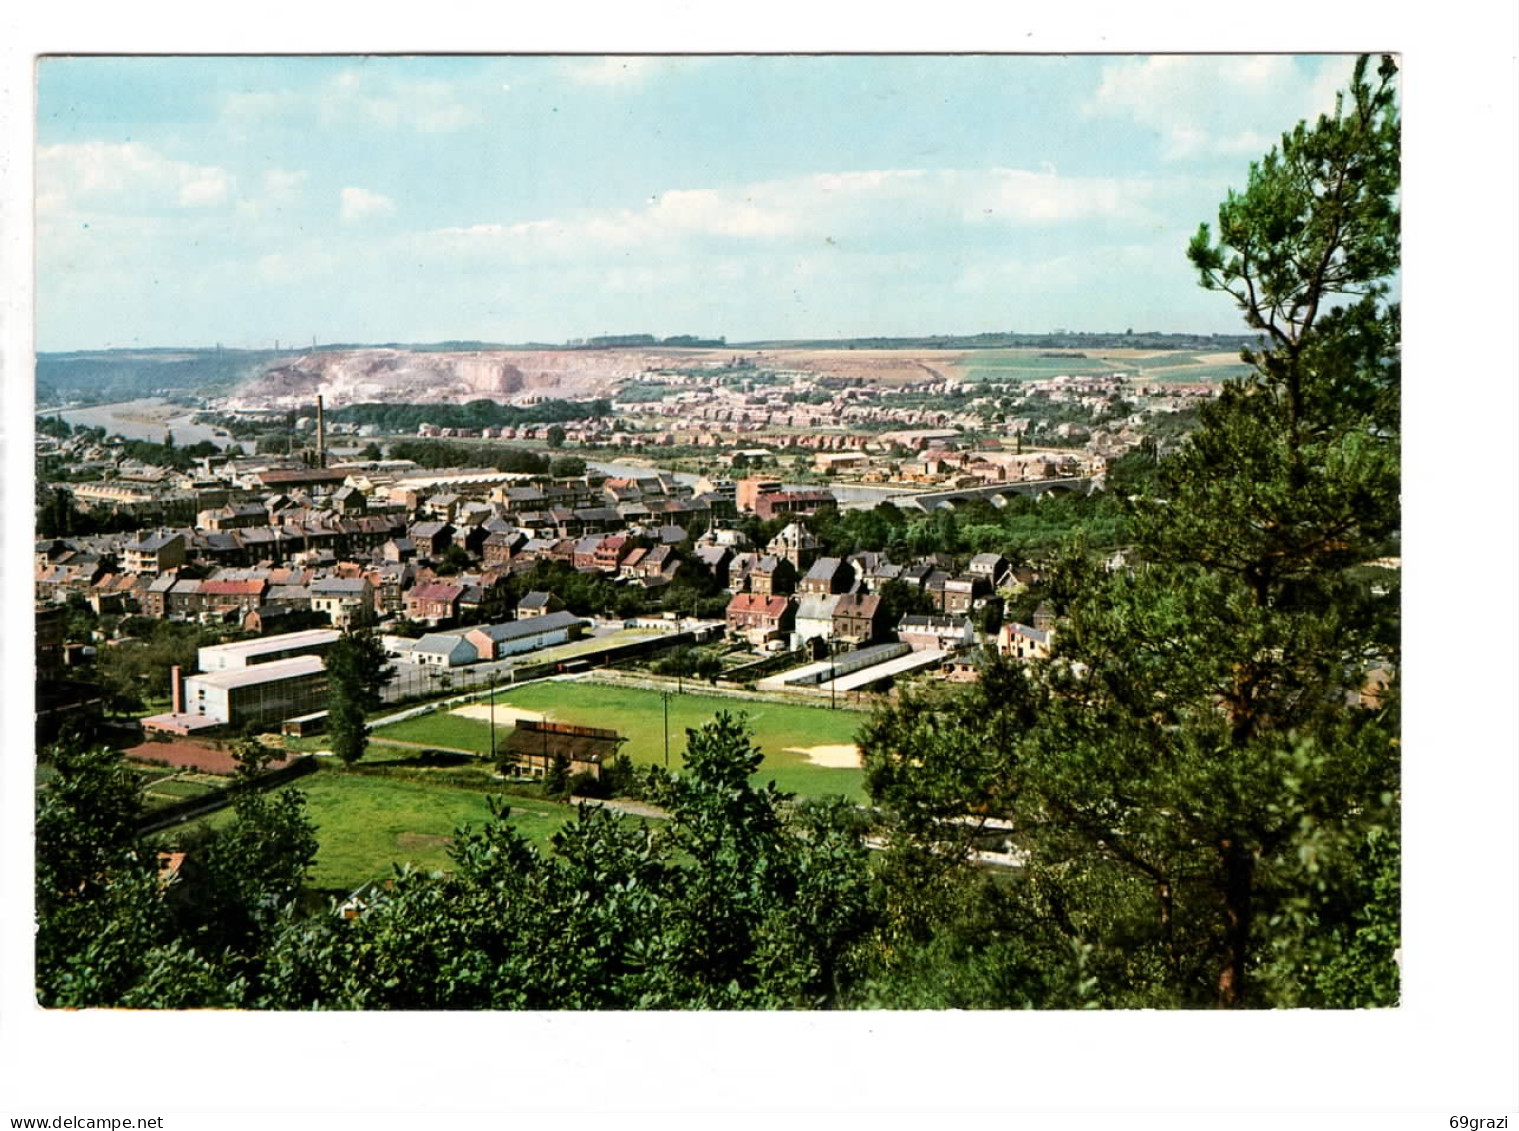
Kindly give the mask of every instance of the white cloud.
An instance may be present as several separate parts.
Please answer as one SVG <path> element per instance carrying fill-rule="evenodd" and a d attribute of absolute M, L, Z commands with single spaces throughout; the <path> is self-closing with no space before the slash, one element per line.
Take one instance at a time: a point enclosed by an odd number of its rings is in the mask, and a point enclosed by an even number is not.
<path fill-rule="evenodd" d="M 306 171 L 295 171 L 279 169 L 267 169 L 260 177 L 261 192 L 258 196 L 239 199 L 236 206 L 239 218 L 246 220 L 257 220 L 297 202 L 302 194 L 302 188 L 309 175 Z"/>
<path fill-rule="evenodd" d="M 1262 132 L 1261 123 L 1289 123 L 1333 108 L 1333 94 L 1350 76 L 1351 59 L 1332 55 L 1318 60 L 1282 55 L 1242 55 L 1238 56 L 1159 56 L 1119 61 L 1104 67 L 1100 84 L 1083 109 L 1090 115 L 1125 117 L 1159 134 L 1167 160 L 1260 153 L 1276 141 L 1280 133 Z"/>
<path fill-rule="evenodd" d="M 229 124 L 240 127 L 299 122 L 333 128 L 347 128 L 359 125 L 389 129 L 404 128 L 423 133 L 453 133 L 480 123 L 484 118 L 467 85 L 436 81 L 403 81 L 384 63 L 373 67 L 345 70 L 314 89 L 234 92 L 222 100 L 222 113 Z"/>
<path fill-rule="evenodd" d="M 298 195 L 309 175 L 305 170 L 295 171 L 279 169 L 269 169 L 262 174 L 262 182 L 265 196 L 275 201 L 286 201 Z"/>
<path fill-rule="evenodd" d="M 83 209 L 123 215 L 149 213 L 176 208 L 195 209 L 216 208 L 230 200 L 235 180 L 227 170 L 214 166 L 202 166 L 170 159 L 141 143 L 85 142 L 41 146 L 37 152 L 36 176 L 39 208 L 55 215 Z"/>
<path fill-rule="evenodd" d="M 396 207 L 392 199 L 381 194 L 359 187 L 344 187 L 340 193 L 339 216 L 344 223 L 357 223 L 373 218 L 395 214 Z"/>
<path fill-rule="evenodd" d="M 965 216 L 968 220 L 991 220 L 1034 225 L 1067 222 L 1094 218 L 1141 217 L 1146 201 L 1154 194 L 1154 184 L 1148 181 L 1105 178 L 1063 178 L 1052 171 L 1032 172 L 1009 169 L 997 169 L 969 178 Z"/>
<path fill-rule="evenodd" d="M 704 250 L 714 255 L 733 248 L 822 247 L 853 252 L 923 245 L 941 237 L 954 241 L 970 227 L 1039 228 L 1096 220 L 1151 223 L 1150 203 L 1161 187 L 1153 181 L 1060 176 L 1052 170 L 1037 172 L 1010 169 L 925 171 L 891 169 L 825 173 L 722 188 L 669 189 L 638 208 L 613 208 L 515 223 L 482 223 L 436 230 L 419 237 L 423 244 L 449 254 L 479 253 L 521 263 L 631 254 L 671 260 Z"/>
<path fill-rule="evenodd" d="M 317 97 L 318 112 L 323 123 L 330 126 L 370 125 L 388 129 L 406 128 L 425 133 L 455 132 L 480 123 L 484 119 L 478 107 L 460 95 L 460 89 L 451 83 L 396 81 L 383 71 L 373 74 L 345 71 L 326 84 Z"/>
<path fill-rule="evenodd" d="M 231 179 L 225 170 L 217 168 L 204 168 L 198 170 L 180 185 L 178 196 L 179 203 L 186 207 L 208 207 L 225 203 L 229 196 Z"/>
<path fill-rule="evenodd" d="M 564 75 L 572 81 L 586 85 L 603 86 L 639 84 L 653 73 L 655 60 L 645 57 L 629 57 L 609 56 L 566 60 L 562 68 Z"/>

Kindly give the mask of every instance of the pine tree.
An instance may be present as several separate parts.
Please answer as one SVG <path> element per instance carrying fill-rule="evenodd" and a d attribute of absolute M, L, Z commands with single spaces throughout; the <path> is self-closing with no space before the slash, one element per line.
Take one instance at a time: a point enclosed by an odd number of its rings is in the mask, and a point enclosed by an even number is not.
<path fill-rule="evenodd" d="M 1075 552 L 1051 578 L 1050 595 L 1062 615 L 1053 658 L 1025 672 L 994 668 L 981 689 L 948 713 L 909 704 L 875 722 L 865 740 L 871 789 L 917 839 L 947 837 L 943 818 L 968 811 L 1010 817 L 1029 865 L 1018 895 L 1030 917 L 1070 940 L 1097 981 L 1099 1000 L 1112 1005 L 1386 1004 L 1395 998 L 1398 773 L 1396 684 L 1362 695 L 1369 671 L 1397 672 L 1397 585 L 1366 564 L 1396 550 L 1399 526 L 1399 317 L 1387 287 L 1398 266 L 1398 122 L 1392 61 L 1384 59 L 1372 80 L 1363 58 L 1334 114 L 1291 130 L 1221 207 L 1217 243 L 1204 224 L 1188 250 L 1205 286 L 1232 294 L 1264 342 L 1244 355 L 1254 371 L 1201 413 L 1201 426 L 1178 454 L 1160 463 L 1157 490 L 1135 503 L 1136 570 L 1108 577 Z M 1377 943 L 1356 969 L 1375 972 L 1355 988 L 1336 965 L 1350 939 L 1370 924 Z"/>

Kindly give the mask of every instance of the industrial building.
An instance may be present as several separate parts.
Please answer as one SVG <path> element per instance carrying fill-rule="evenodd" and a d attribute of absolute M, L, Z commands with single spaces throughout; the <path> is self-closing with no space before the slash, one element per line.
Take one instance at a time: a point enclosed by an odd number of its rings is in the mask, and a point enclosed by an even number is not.
<path fill-rule="evenodd" d="M 202 720 L 204 724 L 240 726 L 249 723 L 276 725 L 288 718 L 324 709 L 327 701 L 327 681 L 322 657 L 313 655 L 304 655 L 243 668 L 210 672 L 188 677 L 184 680 L 182 708 L 175 713 Z"/>
<path fill-rule="evenodd" d="M 172 711 L 142 719 L 144 730 L 183 735 L 226 726 L 239 727 L 249 723 L 275 726 L 290 718 L 326 709 L 327 683 L 322 656 L 342 636 L 337 630 L 321 629 L 276 635 L 198 649 L 199 674 L 183 678 L 177 666 L 171 672 Z"/>
<path fill-rule="evenodd" d="M 205 673 L 233 670 L 279 661 L 302 655 L 323 655 L 340 637 L 342 633 L 333 629 L 318 629 L 270 636 L 244 641 L 198 648 L 197 660 L 199 669 Z"/>

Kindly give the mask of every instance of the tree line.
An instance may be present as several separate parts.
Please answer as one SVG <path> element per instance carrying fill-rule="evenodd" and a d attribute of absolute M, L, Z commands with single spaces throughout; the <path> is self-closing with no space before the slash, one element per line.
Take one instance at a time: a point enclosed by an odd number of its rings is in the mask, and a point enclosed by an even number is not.
<path fill-rule="evenodd" d="M 440 427 L 465 428 L 497 427 L 561 423 L 611 416 L 611 402 L 604 398 L 587 401 L 551 400 L 531 405 L 505 405 L 489 399 L 480 399 L 461 405 L 451 404 L 367 403 L 339 407 L 326 413 L 331 420 L 379 427 L 385 433 L 414 432 L 420 424 L 427 423 Z"/>

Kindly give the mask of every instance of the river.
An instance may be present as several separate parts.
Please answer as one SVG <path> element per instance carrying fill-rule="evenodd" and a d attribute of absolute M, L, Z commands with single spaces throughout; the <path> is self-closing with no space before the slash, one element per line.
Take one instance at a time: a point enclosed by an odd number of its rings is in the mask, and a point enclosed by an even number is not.
<path fill-rule="evenodd" d="M 68 423 L 105 428 L 108 434 L 120 435 L 127 439 L 163 442 L 166 430 L 172 432 L 176 446 L 184 447 L 207 440 L 223 450 L 234 441 L 222 430 L 191 422 L 192 412 L 169 404 L 163 398 L 143 398 L 137 400 L 58 411 L 50 410 L 42 414 L 60 416 Z"/>

